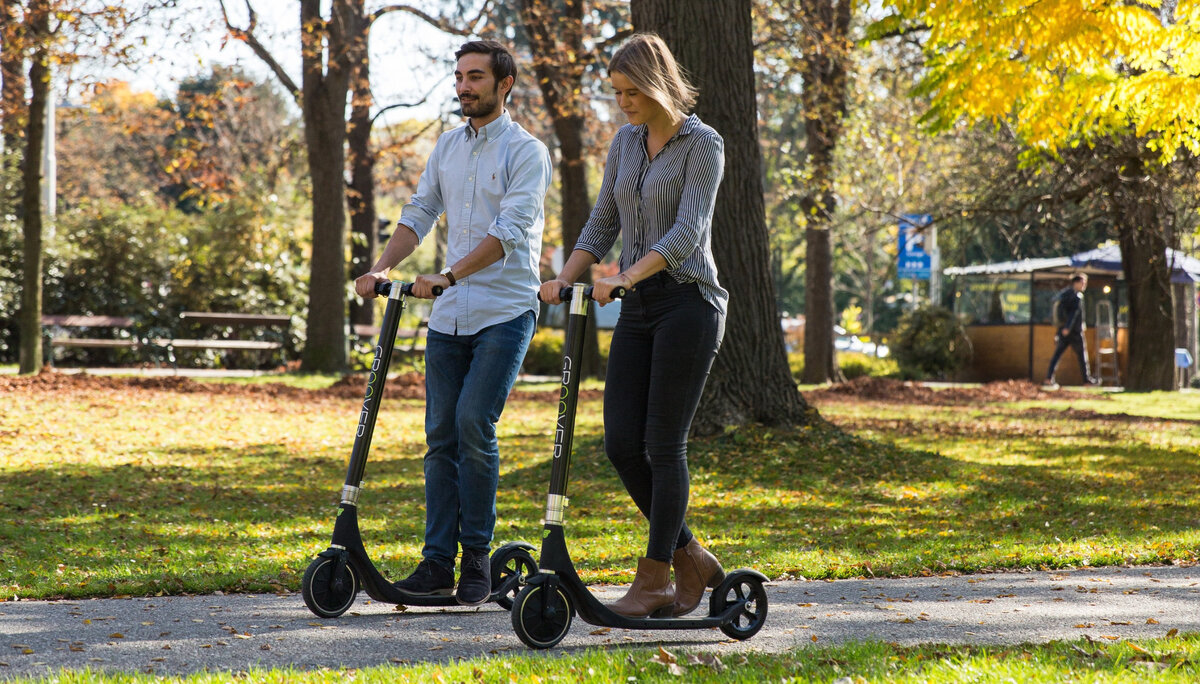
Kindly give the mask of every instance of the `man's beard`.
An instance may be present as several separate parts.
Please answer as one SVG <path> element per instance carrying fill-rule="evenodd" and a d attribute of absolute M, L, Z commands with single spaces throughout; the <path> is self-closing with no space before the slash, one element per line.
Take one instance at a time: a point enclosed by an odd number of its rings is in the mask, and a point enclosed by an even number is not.
<path fill-rule="evenodd" d="M 498 93 L 498 85 L 493 91 L 493 98 L 486 100 L 476 95 L 470 103 L 464 102 L 460 96 L 460 105 L 464 115 L 470 117 L 485 117 L 495 112 L 500 106 L 499 98 L 495 97 Z"/>

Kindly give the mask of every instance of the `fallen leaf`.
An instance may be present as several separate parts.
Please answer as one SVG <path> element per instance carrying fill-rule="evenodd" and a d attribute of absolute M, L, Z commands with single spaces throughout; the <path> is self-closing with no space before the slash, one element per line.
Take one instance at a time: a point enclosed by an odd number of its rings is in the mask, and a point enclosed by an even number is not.
<path fill-rule="evenodd" d="M 1178 630 L 1179 629 L 1173 628 L 1166 633 L 1166 637 L 1169 638 L 1176 636 L 1178 634 Z"/>
<path fill-rule="evenodd" d="M 1160 622 L 1153 618 L 1148 618 L 1145 624 L 1160 624 L 1158 623 Z"/>

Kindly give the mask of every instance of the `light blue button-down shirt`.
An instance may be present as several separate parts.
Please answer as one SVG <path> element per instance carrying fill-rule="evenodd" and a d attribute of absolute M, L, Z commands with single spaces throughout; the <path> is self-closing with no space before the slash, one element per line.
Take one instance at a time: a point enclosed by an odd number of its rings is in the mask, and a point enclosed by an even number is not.
<path fill-rule="evenodd" d="M 403 209 L 399 223 L 412 229 L 422 241 L 444 211 L 448 219 L 448 239 L 446 263 L 452 265 L 475 249 L 488 234 L 501 241 L 505 257 L 458 282 L 435 300 L 428 327 L 444 334 L 472 335 L 489 326 L 511 320 L 527 311 L 538 311 L 536 295 L 540 284 L 539 263 L 544 225 L 544 199 L 553 174 L 548 148 L 514 121 L 507 111 L 477 132 L 468 124 L 441 135 L 419 180 L 417 191 Z"/>

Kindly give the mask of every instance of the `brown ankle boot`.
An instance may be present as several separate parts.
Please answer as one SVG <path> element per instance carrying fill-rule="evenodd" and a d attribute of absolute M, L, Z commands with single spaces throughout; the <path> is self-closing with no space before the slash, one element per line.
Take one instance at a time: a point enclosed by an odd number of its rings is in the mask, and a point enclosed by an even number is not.
<path fill-rule="evenodd" d="M 705 587 L 716 588 L 726 575 L 719 561 L 693 538 L 687 545 L 676 550 L 673 556 L 673 563 L 675 570 L 676 591 L 673 612 L 675 616 L 685 615 L 696 609 L 703 595 Z"/>
<path fill-rule="evenodd" d="M 613 611 L 623 616 L 639 618 L 646 617 L 663 608 L 672 608 L 674 601 L 674 590 L 670 580 L 670 564 L 664 561 L 659 561 L 640 557 L 634 581 L 624 597 L 609 605 Z"/>

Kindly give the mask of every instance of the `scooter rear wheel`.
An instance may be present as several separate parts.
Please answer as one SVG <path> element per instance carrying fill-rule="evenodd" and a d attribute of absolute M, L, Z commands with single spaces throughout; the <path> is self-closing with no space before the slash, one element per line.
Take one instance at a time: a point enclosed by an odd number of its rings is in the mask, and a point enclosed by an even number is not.
<path fill-rule="evenodd" d="M 568 596 L 558 586 L 548 591 L 544 584 L 532 584 L 525 586 L 515 599 L 511 612 L 511 619 L 515 632 L 522 642 L 531 648 L 540 649 L 551 648 L 562 640 L 569 631 L 574 613 L 574 608 Z"/>
<path fill-rule="evenodd" d="M 523 548 L 501 548 L 491 556 L 491 575 L 494 591 L 498 590 L 502 585 L 512 579 L 516 580 L 510 593 L 497 597 L 495 602 L 506 610 L 511 610 L 514 598 L 524 585 L 527 578 L 537 573 L 538 568 L 536 563 L 529 551 Z"/>
<path fill-rule="evenodd" d="M 337 559 L 319 556 L 310 563 L 302 579 L 302 595 L 305 603 L 314 614 L 323 618 L 336 618 L 346 612 L 353 603 L 358 590 L 358 579 L 350 563 L 343 563 L 341 572 L 334 577 Z"/>
<path fill-rule="evenodd" d="M 734 571 L 713 591 L 710 601 L 710 614 L 717 615 L 725 611 L 727 607 L 739 602 L 743 603 L 742 607 L 729 622 L 720 625 L 720 630 L 729 637 L 739 640 L 745 640 L 755 635 L 765 624 L 768 608 L 768 600 L 761 578 L 748 572 Z"/>

